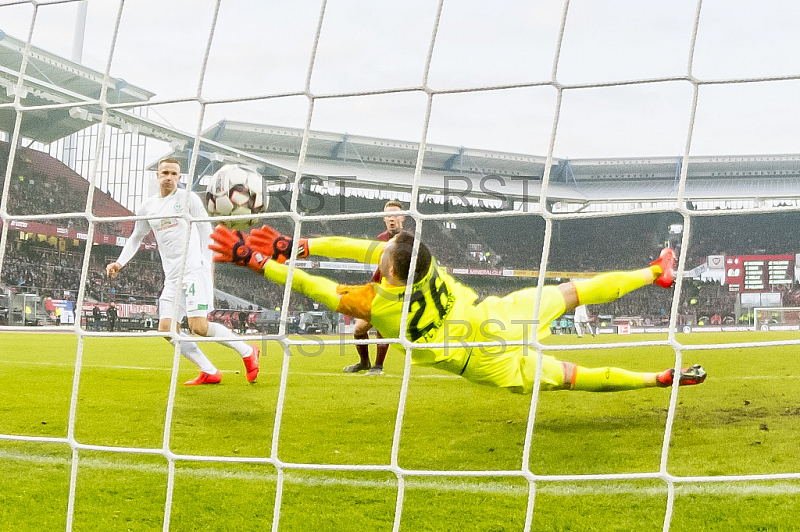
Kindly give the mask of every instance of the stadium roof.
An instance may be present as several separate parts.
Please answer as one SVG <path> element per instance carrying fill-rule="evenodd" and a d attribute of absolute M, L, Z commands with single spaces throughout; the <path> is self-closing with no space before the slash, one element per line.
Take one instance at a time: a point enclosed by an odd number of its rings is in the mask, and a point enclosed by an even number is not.
<path fill-rule="evenodd" d="M 99 104 L 104 74 L 31 45 L 22 89 L 21 102 L 23 108 L 34 108 L 23 113 L 20 136 L 46 144 L 59 140 L 100 122 L 102 118 L 102 110 Z M 26 43 L 0 31 L 0 131 L 13 132 L 16 117 L 13 103 Z M 113 108 L 108 113 L 108 124 L 125 131 L 136 132 L 147 137 L 170 143 L 178 149 L 193 145 L 194 135 L 157 122 L 127 109 Z M 156 94 L 130 84 L 120 78 L 109 78 L 106 102 L 113 104 L 146 104 Z M 200 148 L 207 152 L 215 152 L 230 159 L 240 158 L 241 153 L 224 145 L 207 141 Z M 268 169 L 269 163 L 262 162 L 262 166 Z"/>
<path fill-rule="evenodd" d="M 552 200 L 583 204 L 628 201 L 675 201 L 684 159 L 677 157 L 594 159 L 554 159 L 547 195 Z M 498 193 L 535 200 L 540 196 L 546 158 L 539 156 L 427 144 L 420 179 L 420 190 L 424 193 L 449 193 L 451 197 L 465 194 L 468 188 L 472 197 L 491 197 Z M 320 177 L 330 188 L 340 185 L 410 191 L 419 148 L 419 143 L 310 130 L 303 175 Z M 800 190 L 800 155 L 767 155 L 761 156 L 689 157 L 684 199 L 691 201 L 786 198 Z M 273 170 L 283 168 L 278 174 L 290 179 L 295 175 L 304 131 L 300 129 L 223 120 L 205 131 L 203 137 L 271 162 Z M 210 173 L 226 162 L 210 153 L 199 153 L 199 157 L 207 161 L 206 172 Z M 179 150 L 170 155 L 188 162 L 189 150 Z M 481 181 L 487 190 L 480 190 Z"/>
<path fill-rule="evenodd" d="M 21 107 L 35 107 L 58 104 L 99 101 L 104 75 L 98 72 L 50 53 L 34 46 L 30 46 L 21 98 Z M 47 143 L 63 138 L 90 125 L 85 119 L 89 111 L 65 107 L 61 108 L 37 109 L 22 113 L 21 133 L 24 137 Z M 0 104 L 13 103 L 19 74 L 22 64 L 26 43 L 0 31 Z M 153 97 L 153 93 L 132 85 L 119 78 L 110 78 L 106 98 L 109 103 L 127 103 L 144 102 Z M 16 118 L 14 107 L 0 107 L 0 130 L 13 131 Z"/>
<path fill-rule="evenodd" d="M 412 168 L 416 165 L 419 143 L 338 133 L 310 131 L 307 157 L 311 159 L 339 161 L 351 164 L 372 164 Z M 537 175 L 541 177 L 546 158 L 531 155 L 464 148 L 431 144 L 427 144 L 423 164 L 423 168 L 455 173 L 466 172 L 490 175 L 529 176 Z M 300 152 L 303 130 L 298 129 L 222 120 L 205 132 L 203 136 L 223 143 L 241 147 L 247 151 L 278 156 L 290 156 L 296 158 Z"/>
<path fill-rule="evenodd" d="M 22 106 L 34 108 L 23 113 L 21 136 L 44 143 L 56 141 L 102 120 L 99 101 L 104 75 L 31 45 L 21 95 Z M 547 198 L 582 208 L 599 203 L 674 201 L 677 197 L 679 180 L 684 163 L 680 156 L 671 157 L 595 159 L 553 159 Z M 538 202 L 547 157 L 443 145 L 427 144 L 420 176 L 420 193 L 495 199 L 498 194 Z M 310 131 L 302 175 L 320 178 L 321 187 L 341 190 L 341 186 L 409 193 L 413 182 L 419 143 L 330 132 Z M 777 155 L 690 157 L 684 199 L 688 201 L 749 200 L 793 198 L 800 189 L 800 155 Z M 202 133 L 195 176 L 207 175 L 229 161 L 255 164 L 264 175 L 292 181 L 297 171 L 303 133 L 302 129 L 223 120 Z M 188 167 L 195 141 L 194 135 L 157 122 L 126 109 L 112 108 L 107 118 L 110 125 L 169 143 L 175 156 Z M 0 131 L 13 131 L 16 115 L 13 103 L 26 43 L 0 31 Z M 116 78 L 110 78 L 107 102 L 145 106 L 155 94 Z"/>
<path fill-rule="evenodd" d="M 302 172 L 304 176 L 318 177 L 330 187 L 379 188 L 383 190 L 410 191 L 412 185 L 419 147 L 418 143 L 311 130 Z M 490 197 L 487 193 L 481 191 L 479 181 L 488 176 L 496 176 L 503 179 L 508 195 L 522 196 L 530 182 L 540 181 L 544 171 L 546 157 L 427 144 L 420 179 L 420 188 L 423 193 L 463 195 Z M 202 133 L 203 137 L 254 155 L 260 159 L 271 163 L 271 170 L 259 168 L 266 176 L 272 175 L 288 181 L 293 180 L 296 173 L 304 130 L 300 129 L 223 120 Z M 211 173 L 227 162 L 211 153 L 199 153 L 199 157 L 207 162 L 206 173 Z M 190 150 L 178 150 L 169 155 L 187 164 L 191 154 Z M 567 186 L 561 193 L 569 195 L 574 191 Z M 488 188 L 501 186 L 494 180 Z"/>
<path fill-rule="evenodd" d="M 800 155 L 771 155 L 767 156 L 707 156 L 689 157 L 684 198 L 691 201 L 706 201 L 722 199 L 773 199 L 796 195 L 800 187 Z M 563 169 L 567 181 L 574 183 L 575 187 L 589 198 L 601 200 L 657 201 L 677 198 L 679 180 L 682 169 L 682 157 L 667 158 L 590 159 L 570 161 Z"/>

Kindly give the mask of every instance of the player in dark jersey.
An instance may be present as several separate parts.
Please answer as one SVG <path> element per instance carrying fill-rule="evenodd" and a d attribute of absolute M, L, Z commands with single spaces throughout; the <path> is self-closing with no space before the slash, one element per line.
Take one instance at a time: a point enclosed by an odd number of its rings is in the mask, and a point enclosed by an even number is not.
<path fill-rule="evenodd" d="M 383 366 L 390 344 L 377 344 L 375 364 L 371 365 L 368 344 L 356 344 L 356 349 L 360 358 L 359 362 L 342 368 L 344 373 L 354 373 L 366 370 L 366 375 L 376 376 L 383 374 Z M 386 214 L 383 219 L 386 229 L 377 236 L 375 240 L 387 242 L 403 228 L 405 215 L 393 213 L 404 210 L 403 204 L 395 200 L 388 200 L 383 209 Z M 358 340 L 369 340 L 369 332 L 372 327 L 370 322 L 356 317 L 354 329 L 354 338 Z M 372 283 L 380 283 L 382 276 L 380 269 L 376 269 L 370 281 Z M 377 331 L 377 337 L 382 338 L 381 332 Z"/>

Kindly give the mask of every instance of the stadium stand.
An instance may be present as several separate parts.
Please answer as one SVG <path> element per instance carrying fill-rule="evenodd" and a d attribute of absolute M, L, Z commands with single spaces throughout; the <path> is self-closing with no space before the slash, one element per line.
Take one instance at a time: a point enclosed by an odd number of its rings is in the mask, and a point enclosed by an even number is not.
<path fill-rule="evenodd" d="M 9 214 L 23 215 L 30 214 L 52 214 L 70 212 L 84 212 L 89 185 L 88 181 L 60 161 L 40 151 L 19 147 L 12 172 L 11 189 L 9 196 Z M 130 216 L 132 212 L 99 189 L 95 188 L 92 213 L 97 216 Z M 119 224 L 106 224 L 102 226 L 116 236 L 123 236 L 129 234 L 135 222 L 127 221 Z M 5 173 L 10 147 L 8 143 L 0 142 L 0 165 Z M 76 220 L 83 229 L 86 223 L 82 220 Z"/>
<path fill-rule="evenodd" d="M 0 283 L 14 293 L 36 294 L 42 298 L 54 298 L 75 297 L 79 287 L 81 269 L 86 241 L 78 238 L 76 231 L 84 231 L 89 226 L 84 218 L 76 218 L 38 224 L 17 224 L 10 229 Z M 89 186 L 88 182 L 61 162 L 44 153 L 19 146 L 11 173 L 7 211 L 13 215 L 77 212 L 84 212 Z M 87 301 L 110 301 L 112 295 L 130 301 L 153 302 L 160 289 L 161 268 L 159 262 L 141 261 L 119 278 L 111 282 L 105 277 L 104 270 L 109 257 L 116 256 L 116 247 L 102 244 L 93 247 L 86 286 Z M 132 213 L 99 189 L 95 189 L 93 213 L 99 216 L 128 216 Z M 132 230 L 133 222 L 98 224 L 98 232 L 112 241 Z M 8 143 L 0 143 L 0 165 L 3 187 L 10 147 Z"/>
<path fill-rule="evenodd" d="M 554 220 L 548 271 L 587 274 L 603 271 L 634 268 L 652 260 L 662 246 L 671 239 L 666 228 L 682 221 L 676 213 L 656 213 L 593 219 Z M 454 204 L 445 206 L 453 221 L 429 220 L 423 223 L 423 236 L 440 263 L 452 268 L 486 268 L 538 270 L 541 258 L 545 226 L 541 216 L 460 218 L 470 208 Z M 47 298 L 77 293 L 85 241 L 11 230 L 0 281 L 16 293 L 31 293 Z M 735 216 L 707 216 L 695 218 L 687 267 L 701 266 L 709 255 L 766 254 L 795 254 L 800 247 L 800 237 L 789 230 L 800 222 L 798 212 L 739 215 Z M 8 209 L 11 215 L 84 212 L 89 183 L 58 160 L 33 149 L 19 148 L 12 173 Z M 110 281 L 104 274 L 105 264 L 116 257 L 120 249 L 113 243 L 99 243 L 92 248 L 86 291 L 88 301 L 104 301 L 154 303 L 164 280 L 157 252 L 139 253 L 135 268 L 126 268 L 118 278 Z M 688 281 L 684 284 L 680 312 L 682 323 L 707 323 L 733 320 L 736 296 L 717 283 Z M 283 305 L 283 287 L 266 284 L 242 271 L 221 267 L 216 272 L 217 288 L 237 298 L 244 298 L 248 304 L 235 303 L 222 297 L 216 301 L 220 310 L 263 308 L 271 311 Z M 651 325 L 667 322 L 671 304 L 668 292 L 644 289 L 610 304 L 597 306 L 591 310 L 597 315 L 629 316 L 633 322 Z M 357 219 L 303 222 L 303 233 L 307 235 L 337 234 L 371 239 L 381 220 L 373 216 Z M 340 214 L 343 207 L 350 213 L 381 212 L 384 199 L 354 195 L 342 198 L 332 196 L 300 200 L 315 207 L 307 214 Z M 533 278 L 467 276 L 482 298 L 490 294 L 506 293 L 536 283 Z M 95 189 L 93 213 L 99 216 L 124 216 L 132 213 L 105 193 Z M 128 236 L 134 222 L 98 224 L 97 233 L 115 236 Z M 363 273 L 331 270 L 325 273 L 343 283 L 363 283 Z M 291 315 L 312 308 L 312 301 L 293 293 L 289 303 Z M 443 206 L 426 199 L 418 208 L 422 213 L 442 211 Z M 0 142 L 0 166 L 4 174 L 10 145 Z M 272 222 L 282 232 L 294 231 L 290 221 L 278 218 Z M 66 220 L 69 229 L 86 229 L 84 218 Z M 285 210 L 280 201 L 271 202 L 272 212 Z M 784 294 L 788 306 L 794 286 Z M 257 312 L 252 311 L 247 320 L 254 324 Z M 230 322 L 230 312 L 220 318 Z"/>

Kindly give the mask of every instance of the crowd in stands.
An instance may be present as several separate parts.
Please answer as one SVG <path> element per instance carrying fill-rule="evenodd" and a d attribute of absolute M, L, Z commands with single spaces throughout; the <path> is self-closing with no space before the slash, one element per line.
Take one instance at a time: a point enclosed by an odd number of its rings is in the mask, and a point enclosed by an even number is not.
<path fill-rule="evenodd" d="M 31 161 L 31 150 L 19 148 L 15 157 L 9 186 L 8 213 L 14 215 L 24 215 L 47 214 L 84 211 L 86 207 L 86 194 L 75 189 L 64 177 L 51 175 L 38 168 Z M 2 176 L 0 186 L 4 186 L 6 169 L 9 153 L 9 144 L 0 142 L 0 172 Z M 73 222 L 79 224 L 79 228 L 86 228 L 86 221 L 81 219 Z"/>
<path fill-rule="evenodd" d="M 690 255 L 694 262 L 699 262 L 709 255 L 794 254 L 800 252 L 800 234 L 794 230 L 800 220 L 800 214 L 795 212 L 699 217 L 693 221 L 692 242 L 690 246 Z"/>
<path fill-rule="evenodd" d="M 283 304 L 284 292 L 284 286 L 266 282 L 251 271 L 228 265 L 218 265 L 215 269 L 215 288 L 224 292 L 243 297 L 254 304 L 267 310 L 280 310 Z M 370 273 L 365 273 L 329 270 L 316 272 L 342 283 L 347 284 L 362 284 L 369 279 Z M 289 310 L 293 312 L 316 309 L 319 305 L 313 300 L 296 292 L 291 292 L 289 303 Z M 214 305 L 218 308 L 237 308 L 236 304 L 218 298 Z"/>
<path fill-rule="evenodd" d="M 545 221 L 537 214 L 468 217 L 466 207 L 436 203 L 429 200 L 419 204 L 420 213 L 452 213 L 449 218 L 422 221 L 422 237 L 440 263 L 448 267 L 538 270 L 544 249 Z M 677 213 L 656 213 L 553 221 L 547 268 L 549 272 L 585 273 L 638 268 L 652 261 L 667 241 L 680 248 L 682 233 L 669 234 L 668 227 L 684 222 Z M 702 264 L 709 255 L 791 254 L 800 253 L 800 235 L 791 230 L 800 223 L 800 212 L 699 216 L 692 219 L 687 269 Z M 10 230 L 0 281 L 15 290 L 36 293 L 44 297 L 60 297 L 66 292 L 77 293 L 84 257 L 84 241 L 52 237 L 42 240 Z M 154 303 L 164 282 L 157 252 L 140 252 L 133 264 L 111 281 L 105 274 L 105 265 L 116 258 L 120 248 L 109 245 L 93 246 L 88 267 L 86 298 L 102 301 Z M 8 208 L 10 214 L 33 214 L 84 211 L 85 192 L 76 191 L 61 177 L 48 176 L 31 163 L 30 151 L 19 148 L 11 178 Z M 283 305 L 284 287 L 267 283 L 247 271 L 219 265 L 215 277 L 216 287 L 261 308 L 273 310 Z M 685 282 L 679 312 L 698 317 L 727 316 L 733 314 L 736 295 L 715 283 Z M 598 305 L 591 312 L 619 316 L 645 316 L 654 324 L 669 318 L 672 291 L 646 288 L 607 305 Z M 310 236 L 337 234 L 372 239 L 384 228 L 380 216 L 342 219 L 304 221 L 302 234 Z M 386 199 L 359 197 L 336 198 L 325 196 L 326 201 L 306 201 L 305 215 L 330 215 L 381 212 Z M 535 278 L 465 276 L 462 280 L 476 289 L 480 297 L 499 295 L 536 283 Z M 358 284 L 368 281 L 368 272 L 338 272 L 328 270 L 320 272 L 340 282 Z M 293 292 L 288 306 L 291 311 L 314 308 L 311 300 Z M 127 234 L 131 231 L 119 224 L 102 223 L 96 228 L 104 234 Z M 294 230 L 291 218 L 274 218 L 270 223 L 282 232 L 291 234 Z M 0 143 L 0 171 L 5 172 L 9 146 Z M 88 225 L 84 219 L 57 222 L 83 229 Z M 219 299 L 217 308 L 234 308 L 242 305 Z M 286 211 L 280 201 L 272 201 L 269 207 L 275 212 Z M 414 221 L 409 217 L 405 227 L 412 229 Z"/>
<path fill-rule="evenodd" d="M 12 288 L 18 293 L 33 293 L 43 297 L 62 299 L 66 293 L 77 296 L 84 256 L 83 246 L 76 246 L 69 250 L 58 250 L 49 241 L 9 239 L 0 282 Z M 108 279 L 105 273 L 105 265 L 117 255 L 119 249 L 108 246 L 96 246 L 90 257 L 86 286 L 86 297 L 92 300 L 108 302 L 123 302 L 154 303 L 163 285 L 163 275 L 160 263 L 153 261 L 131 261 L 133 267 L 125 269 L 116 279 Z M 100 252 L 103 247 L 112 248 L 105 250 L 108 254 Z M 19 233 L 9 232 L 13 236 Z"/>
<path fill-rule="evenodd" d="M 284 287 L 266 282 L 248 270 L 247 271 L 225 265 L 221 265 L 215 268 L 215 288 L 234 295 L 247 295 L 246 299 L 258 306 L 271 310 L 282 307 Z M 235 304 L 217 298 L 215 304 L 216 308 L 236 308 Z M 299 303 L 301 295 L 293 293 L 290 302 L 290 308 L 296 307 Z"/>
<path fill-rule="evenodd" d="M 160 262 L 133 259 L 114 279 L 109 279 L 105 272 L 105 266 L 116 259 L 118 252 L 118 247 L 117 252 L 102 257 L 94 257 L 90 265 L 90 269 L 93 280 L 92 289 L 89 296 L 99 300 L 105 300 L 119 302 L 134 302 L 142 304 L 155 304 L 164 282 L 164 277 Z"/>
<path fill-rule="evenodd" d="M 8 213 L 12 215 L 29 215 L 71 213 L 81 213 L 85 211 L 89 187 L 88 182 L 61 162 L 41 152 L 27 148 L 19 147 L 15 156 L 10 178 L 7 208 Z M 124 216 L 133 214 L 128 209 L 118 203 L 107 193 L 94 188 L 92 213 L 99 216 Z M 96 232 L 107 235 L 126 236 L 132 231 L 133 222 L 117 222 L 113 223 L 101 223 L 96 226 Z M 10 149 L 9 143 L 0 142 L 0 191 L 4 187 L 6 179 L 6 170 Z M 88 228 L 88 223 L 83 217 L 49 222 L 62 227 L 83 231 Z"/>
<path fill-rule="evenodd" d="M 63 298 L 65 292 L 77 293 L 79 287 L 82 257 L 75 253 L 61 252 L 54 249 L 51 245 L 30 240 L 17 240 L 8 243 L 0 281 L 21 293 L 35 293 L 43 297 Z"/>
<path fill-rule="evenodd" d="M 646 231 L 643 224 L 630 224 L 634 216 L 603 220 L 563 222 L 551 249 L 550 271 L 590 272 L 641 267 L 652 259 L 662 244 L 656 231 Z M 425 221 L 422 233 L 440 263 L 453 267 L 464 267 L 476 260 L 462 242 L 473 242 L 482 234 L 505 234 L 505 238 L 486 239 L 486 248 L 496 253 L 500 267 L 519 267 L 538 270 L 541 250 L 531 238 L 523 242 L 525 231 L 512 224 L 500 225 L 507 218 L 458 220 L 455 229 L 446 227 L 438 221 Z M 16 240 L 11 231 L 2 272 L 2 282 L 20 291 L 34 292 L 44 297 L 60 297 L 66 292 L 77 293 L 84 253 L 81 245 L 65 250 L 57 250 L 48 241 Z M 134 262 L 136 267 L 124 269 L 116 279 L 110 281 L 104 273 L 105 265 L 117 256 L 119 249 L 114 246 L 96 246 L 91 255 L 87 285 L 87 297 L 99 301 L 154 303 L 164 282 L 157 253 L 140 254 Z M 266 309 L 280 308 L 283 302 L 284 287 L 266 283 L 249 272 L 218 266 L 215 279 L 216 287 Z M 645 288 L 612 303 L 596 306 L 593 313 L 620 316 L 647 316 L 652 324 L 668 318 L 671 307 L 671 292 Z M 732 315 L 736 295 L 715 283 L 686 283 L 684 287 L 693 287 L 694 294 L 684 293 L 680 312 L 699 316 Z M 463 281 L 473 286 L 481 297 L 503 294 L 536 283 L 533 279 L 468 276 Z M 752 235 L 728 228 L 737 253 L 791 253 L 783 239 L 777 239 L 773 248 L 750 250 L 747 243 L 752 241 Z M 366 272 L 336 272 L 331 270 L 324 273 L 340 282 L 359 284 L 369 277 Z M 289 304 L 290 310 L 311 309 L 314 302 L 293 292 Z M 375 226 L 376 219 L 367 219 L 367 223 L 355 223 L 351 236 L 369 237 L 367 226 Z M 237 308 L 235 304 L 223 300 L 217 302 L 218 308 Z M 630 228 L 626 238 L 616 238 L 628 224 Z M 723 241 L 723 239 L 698 238 L 698 243 Z M 703 231 L 722 231 L 697 223 Z M 772 219 L 766 222 L 786 224 L 791 221 Z M 709 247 L 713 253 L 720 253 L 719 247 Z M 756 229 L 762 224 L 750 224 Z"/>

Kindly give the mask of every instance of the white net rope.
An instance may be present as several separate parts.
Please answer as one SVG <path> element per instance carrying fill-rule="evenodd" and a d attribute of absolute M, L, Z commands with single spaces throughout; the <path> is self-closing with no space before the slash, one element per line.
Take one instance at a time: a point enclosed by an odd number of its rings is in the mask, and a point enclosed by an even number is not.
<path fill-rule="evenodd" d="M 411 342 L 396 339 L 407 350 L 392 443 L 390 463 L 385 465 L 340 465 L 284 462 L 280 457 L 281 429 L 293 348 L 315 343 L 287 335 L 286 322 L 290 293 L 287 288 L 283 297 L 283 312 L 279 334 L 268 337 L 280 342 L 284 351 L 270 455 L 258 458 L 180 455 L 170 449 L 173 416 L 178 383 L 179 349 L 175 348 L 162 446 L 157 448 L 135 448 L 84 444 L 76 438 L 76 415 L 82 375 L 84 338 L 94 336 L 164 336 L 159 333 L 98 333 L 83 329 L 78 322 L 72 327 L 78 342 L 70 404 L 67 437 L 57 438 L 0 434 L 0 439 L 32 442 L 68 444 L 72 451 L 67 530 L 72 530 L 78 472 L 81 466 L 81 450 L 164 456 L 169 465 L 163 530 L 170 530 L 176 464 L 182 461 L 269 464 L 278 471 L 272 530 L 280 530 L 286 472 L 296 470 L 375 472 L 388 472 L 395 476 L 398 484 L 393 529 L 399 530 L 403 514 L 407 480 L 412 477 L 521 478 L 528 482 L 529 490 L 524 530 L 531 530 L 538 482 L 614 481 L 647 479 L 662 481 L 667 487 L 668 498 L 664 511 L 663 530 L 670 530 L 677 486 L 684 483 L 751 481 L 800 480 L 800 473 L 686 477 L 669 474 L 670 445 L 679 397 L 678 385 L 672 386 L 658 471 L 624 474 L 542 475 L 531 472 L 530 459 L 541 385 L 541 362 L 538 368 L 528 417 L 520 468 L 515 470 L 413 470 L 404 468 L 399 460 L 411 371 Z M 307 118 L 296 170 L 298 176 L 304 175 L 309 137 L 316 102 L 331 98 L 352 98 L 409 92 L 424 93 L 427 103 L 407 215 L 415 220 L 418 239 L 426 239 L 421 227 L 425 220 L 448 220 L 450 214 L 424 214 L 417 208 L 429 126 L 437 95 L 496 91 L 517 88 L 550 87 L 556 90 L 555 109 L 540 196 L 540 205 L 546 205 L 563 94 L 576 89 L 641 85 L 678 81 L 692 83 L 693 94 L 683 160 L 689 160 L 699 90 L 704 86 L 800 79 L 799 75 L 777 77 L 706 80 L 696 78 L 693 73 L 695 43 L 701 27 L 702 2 L 698 2 L 685 74 L 679 76 L 574 85 L 559 83 L 559 61 L 564 32 L 569 20 L 570 1 L 564 3 L 550 79 L 502 86 L 475 86 L 437 91 L 429 87 L 428 78 L 437 40 L 440 20 L 445 2 L 440 0 L 433 21 L 424 71 L 417 86 L 357 92 L 314 94 L 311 88 L 320 35 L 325 24 L 327 2 L 322 2 L 303 89 L 292 93 L 259 94 L 258 99 L 275 99 L 299 94 L 307 99 Z M 98 223 L 143 219 L 139 217 L 97 217 L 92 211 L 97 169 L 97 161 L 90 176 L 85 212 L 34 216 L 9 215 L 8 210 L 10 179 L 5 181 L 0 209 L 3 225 L 0 243 L 0 269 L 4 262 L 11 221 L 82 218 L 88 221 L 87 242 L 91 242 Z M 774 347 L 798 344 L 794 341 L 717 344 L 681 344 L 676 337 L 679 303 L 675 296 L 669 314 L 669 334 L 665 340 L 602 344 L 601 349 L 668 346 L 675 352 L 674 367 L 679 368 L 693 351 L 721 350 L 749 346 Z M 10 156 L 5 171 L 9 176 L 16 156 L 21 124 L 25 113 L 58 108 L 55 104 L 29 108 L 22 105 L 30 46 L 25 46 L 14 103 L 0 106 L 15 111 L 17 118 L 10 144 Z M 545 235 L 538 280 L 538 287 L 544 286 L 550 255 L 554 221 L 565 219 L 600 218 L 604 213 L 555 214 L 541 207 L 536 213 L 507 212 L 503 216 L 539 216 L 545 220 Z M 97 100 L 84 102 L 97 105 L 102 109 L 101 136 L 97 140 L 97 153 L 103 150 L 102 134 L 111 111 L 131 107 L 106 100 L 117 33 L 125 18 L 125 4 L 120 2 L 101 93 Z M 678 271 L 686 267 L 693 218 L 710 214 L 688 209 L 684 200 L 689 164 L 683 164 L 679 176 L 676 207 L 671 210 L 682 215 L 684 228 Z M 222 2 L 218 2 L 208 36 L 202 74 L 194 98 L 176 101 L 198 103 L 201 109 L 194 140 L 195 148 L 200 146 L 203 114 L 207 106 L 221 102 L 204 98 L 205 67 L 214 42 L 216 22 Z M 294 238 L 299 239 L 303 233 L 303 224 L 310 221 L 361 219 L 364 214 L 342 214 L 331 216 L 300 215 L 297 208 L 300 194 L 300 180 L 293 183 L 290 217 L 295 227 Z M 86 246 L 76 307 L 82 308 L 92 246 Z M 36 15 L 47 4 L 35 1 L 28 39 L 30 43 L 36 23 Z M 195 175 L 198 149 L 194 148 L 187 174 Z M 580 346 L 550 346 L 547 351 L 584 349 Z M 407 295 L 400 330 L 405 330 L 409 300 Z M 294 255 L 289 262 L 289 287 L 297 261 Z M 538 314 L 542 291 L 540 287 L 533 312 L 534 320 Z M 681 294 L 683 277 L 677 276 L 675 294 Z M 543 354 L 544 345 L 532 340 L 539 357 Z M 778 209 L 765 207 L 748 212 L 771 212 Z M 478 213 L 472 217 L 498 216 L 494 213 Z M 7 327 L 12 331 L 25 331 L 25 327 Z M 195 221 L 185 208 L 182 216 Z M 232 102 L 253 100 L 242 98 L 226 100 Z M 196 339 L 201 344 L 215 338 Z M 60 107 L 78 106 L 71 102 Z M 411 265 L 416 259 L 416 246 Z"/>

